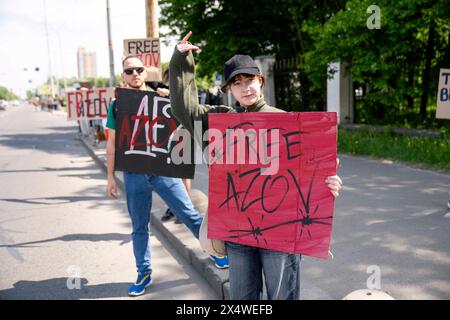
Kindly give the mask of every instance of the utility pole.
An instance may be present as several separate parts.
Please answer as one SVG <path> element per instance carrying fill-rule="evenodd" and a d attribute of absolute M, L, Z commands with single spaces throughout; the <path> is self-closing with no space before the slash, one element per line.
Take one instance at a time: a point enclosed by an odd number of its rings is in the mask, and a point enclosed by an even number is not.
<path fill-rule="evenodd" d="M 158 0 L 146 0 L 146 22 L 147 34 L 147 38 L 159 38 L 159 30 L 158 9 Z"/>
<path fill-rule="evenodd" d="M 44 10 L 44 16 L 45 30 L 47 47 L 48 55 L 48 63 L 50 79 L 50 85 L 51 95 L 53 99 L 55 96 L 54 87 L 54 83 L 52 70 L 51 63 L 51 56 L 49 39 L 48 32 L 47 18 L 46 7 L 46 0 L 43 0 Z"/>
<path fill-rule="evenodd" d="M 109 51 L 110 71 L 110 84 L 111 88 L 113 86 L 115 82 L 114 65 L 113 50 L 111 33 L 110 18 L 110 13 L 109 0 L 106 0 L 107 12 L 107 20 L 108 40 Z"/>
<path fill-rule="evenodd" d="M 56 34 L 58 39 L 60 55 L 61 63 L 61 69 L 63 81 L 64 89 L 64 93 L 67 94 L 67 82 L 65 77 L 64 66 L 64 58 L 62 52 L 62 48 L 60 35 L 58 31 L 56 31 Z M 59 93 L 61 93 L 60 91 Z M 59 86 L 58 87 L 59 89 Z M 61 97 L 61 94 L 60 95 Z"/>

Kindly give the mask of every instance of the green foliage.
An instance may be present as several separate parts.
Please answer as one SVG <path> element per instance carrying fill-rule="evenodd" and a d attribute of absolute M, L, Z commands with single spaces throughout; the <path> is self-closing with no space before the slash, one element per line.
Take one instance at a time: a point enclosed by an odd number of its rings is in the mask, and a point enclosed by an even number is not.
<path fill-rule="evenodd" d="M 208 89 L 214 86 L 214 77 L 205 75 L 206 76 L 200 77 L 196 77 L 195 82 L 196 80 L 196 85 L 198 89 Z"/>
<path fill-rule="evenodd" d="M 216 73 L 222 73 L 224 63 L 236 53 L 247 54 L 253 57 L 264 55 L 273 55 L 279 60 L 301 57 L 312 45 L 311 37 L 302 30 L 302 25 L 308 21 L 323 23 L 332 15 L 345 6 L 346 0 L 327 1 L 265 0 L 226 0 L 161 0 L 160 3 L 162 15 L 161 23 L 169 27 L 169 34 L 180 39 L 189 31 L 194 32 L 189 41 L 200 46 L 202 50 L 200 54 L 194 54 L 199 62 L 197 66 L 197 75 L 201 77 L 210 76 Z M 289 106 L 296 110 L 317 110 L 323 107 L 324 103 L 325 91 L 321 92 L 310 87 L 314 85 L 304 71 L 297 73 L 301 82 L 300 91 L 296 96 L 301 97 L 295 105 Z M 309 108 L 310 104 L 317 107 Z M 324 88 L 320 84 L 319 89 Z"/>
<path fill-rule="evenodd" d="M 161 67 L 162 65 L 162 70 L 163 74 L 167 69 L 168 71 L 169 66 L 169 62 L 162 62 Z"/>
<path fill-rule="evenodd" d="M 68 87 L 70 87 L 74 85 L 82 83 L 90 86 L 101 87 L 109 87 L 109 78 L 100 77 L 94 78 L 93 77 L 82 80 L 79 79 L 75 77 L 70 78 L 66 79 L 66 83 Z M 121 82 L 121 76 L 119 75 L 115 75 L 115 84 L 117 84 Z M 61 86 L 62 86 L 64 82 L 63 79 L 59 79 L 58 81 Z"/>
<path fill-rule="evenodd" d="M 0 99 L 7 100 L 16 100 L 19 98 L 13 92 L 2 86 L 0 86 Z"/>
<path fill-rule="evenodd" d="M 236 53 L 248 54 L 254 57 L 260 55 L 274 55 L 278 60 L 294 58 L 300 58 L 300 94 L 302 102 L 314 107 L 305 110 L 317 110 L 317 106 L 323 105 L 326 95 L 326 79 L 333 73 L 327 71 L 327 64 L 336 61 L 347 62 L 349 71 L 355 84 L 364 88 L 363 98 L 355 105 L 355 120 L 360 123 L 391 124 L 419 127 L 440 127 L 445 123 L 434 118 L 437 83 L 439 68 L 450 68 L 450 5 L 445 0 L 381 0 L 377 1 L 367 0 L 318 1 L 272 0 L 161 0 L 162 18 L 161 23 L 168 26 L 170 35 L 182 38 L 189 30 L 193 31 L 191 41 L 201 47 L 202 51 L 197 57 L 200 63 L 196 73 L 201 77 L 223 71 L 223 63 Z M 366 10 L 375 3 L 381 11 L 381 29 L 369 29 L 366 22 L 372 14 Z"/>
<path fill-rule="evenodd" d="M 395 1 L 381 0 L 376 3 L 381 8 L 381 29 L 370 29 L 365 25 L 370 15 L 365 10 L 374 2 L 370 0 L 352 0 L 347 2 L 345 10 L 341 10 L 324 24 L 316 23 L 305 23 L 302 29 L 312 37 L 314 45 L 305 55 L 307 72 L 314 83 L 319 86 L 324 84 L 324 70 L 330 61 L 344 61 L 350 63 L 350 70 L 353 81 L 366 87 L 366 92 L 360 104 L 356 106 L 356 121 L 362 123 L 390 123 L 401 124 L 405 118 L 411 124 L 419 127 L 424 125 L 439 126 L 439 121 L 433 120 L 434 116 L 438 74 L 439 68 L 450 67 L 449 44 L 450 26 L 448 18 L 450 12 L 450 7 L 437 0 L 403 0 Z M 430 57 L 426 57 L 426 50 L 431 28 L 431 23 L 435 23 L 435 31 L 432 35 L 434 42 Z M 424 85 L 424 72 L 427 58 L 430 59 L 431 67 L 430 71 L 431 83 Z M 418 117 L 421 99 L 425 93 L 426 103 L 430 108 L 425 110 L 426 115 L 422 119 Z M 322 86 L 321 91 L 326 90 Z"/>
<path fill-rule="evenodd" d="M 110 86 L 109 81 L 110 83 L 110 79 L 108 78 L 103 78 L 99 77 L 97 78 L 90 78 L 86 79 L 88 83 L 93 84 L 93 86 L 100 88 L 101 87 L 108 87 Z M 116 76 L 115 80 L 117 84 L 119 79 L 119 82 L 121 78 Z"/>
<path fill-rule="evenodd" d="M 384 132 L 364 131 L 350 131 L 339 129 L 338 140 L 338 151 L 358 155 L 365 155 L 380 158 L 407 162 L 424 166 L 429 168 L 450 171 L 450 163 L 448 160 L 450 157 L 450 139 L 449 132 L 444 133 L 438 138 L 407 136 L 396 134 L 388 129 Z"/>
<path fill-rule="evenodd" d="M 200 76 L 209 75 L 222 71 L 224 62 L 236 53 L 247 54 L 254 57 L 260 55 L 273 55 L 279 58 L 291 58 L 303 53 L 309 44 L 300 28 L 302 23 L 306 19 L 320 20 L 324 21 L 330 13 L 343 6 L 344 1 L 323 2 L 309 1 L 282 0 L 263 1 L 259 0 L 162 0 L 160 2 L 162 16 L 161 23 L 169 27 L 170 33 L 180 39 L 189 31 L 193 32 L 190 41 L 200 46 L 202 50 L 200 57 L 202 64 L 197 71 Z"/>
<path fill-rule="evenodd" d="M 32 99 L 35 95 L 35 92 L 31 90 L 27 90 L 26 93 L 27 98 L 28 100 Z"/>

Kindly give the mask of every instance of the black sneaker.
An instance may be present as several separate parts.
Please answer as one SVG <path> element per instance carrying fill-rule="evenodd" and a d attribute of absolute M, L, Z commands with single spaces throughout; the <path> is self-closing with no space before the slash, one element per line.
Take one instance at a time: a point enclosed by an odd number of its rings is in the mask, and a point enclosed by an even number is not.
<path fill-rule="evenodd" d="M 161 218 L 161 221 L 165 222 L 168 221 L 174 217 L 174 215 L 169 208 L 168 208 L 164 214 Z"/>

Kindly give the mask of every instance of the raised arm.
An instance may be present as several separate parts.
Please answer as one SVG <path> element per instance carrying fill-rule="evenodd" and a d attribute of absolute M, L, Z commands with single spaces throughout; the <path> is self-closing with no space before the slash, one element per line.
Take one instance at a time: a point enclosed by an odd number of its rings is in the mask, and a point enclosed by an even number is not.
<path fill-rule="evenodd" d="M 203 114 L 207 112 L 208 109 L 204 106 L 200 105 L 198 101 L 198 93 L 195 81 L 195 63 L 191 51 L 199 49 L 198 48 L 186 42 L 191 33 L 189 33 L 175 48 L 169 66 L 170 96 L 172 113 L 183 126 L 192 134 L 194 130 L 193 121 L 202 121 Z"/>

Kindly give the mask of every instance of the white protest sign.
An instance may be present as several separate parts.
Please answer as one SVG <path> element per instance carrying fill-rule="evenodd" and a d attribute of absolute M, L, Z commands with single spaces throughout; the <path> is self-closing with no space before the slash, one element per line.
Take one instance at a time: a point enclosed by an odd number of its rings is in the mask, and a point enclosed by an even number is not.
<path fill-rule="evenodd" d="M 106 118 L 109 106 L 114 96 L 114 87 L 108 88 L 101 88 L 82 90 L 67 93 L 67 104 L 68 120 L 93 120 Z"/>
<path fill-rule="evenodd" d="M 439 83 L 437 99 L 437 105 L 436 118 L 445 119 L 450 119 L 450 69 L 440 69 L 439 78 Z"/>
<path fill-rule="evenodd" d="M 148 75 L 145 81 L 154 81 L 158 82 L 162 81 L 162 69 L 161 62 L 160 43 L 159 38 L 145 38 L 141 39 L 124 39 L 124 56 L 133 55 L 142 61 L 144 65 L 147 69 Z"/>

